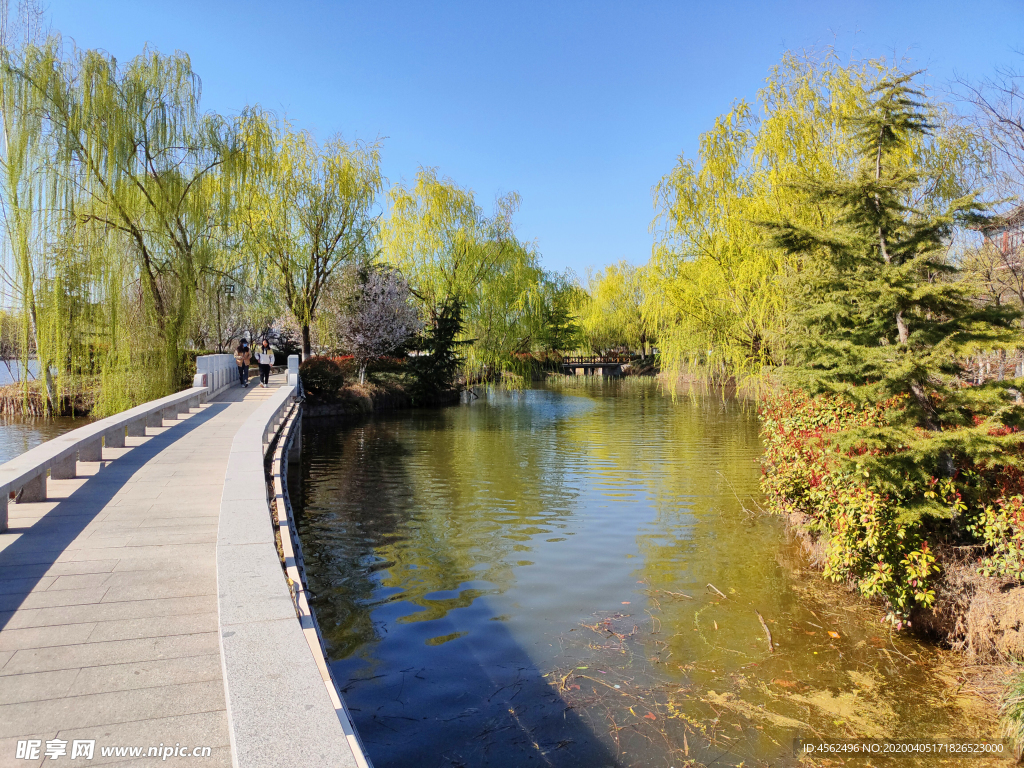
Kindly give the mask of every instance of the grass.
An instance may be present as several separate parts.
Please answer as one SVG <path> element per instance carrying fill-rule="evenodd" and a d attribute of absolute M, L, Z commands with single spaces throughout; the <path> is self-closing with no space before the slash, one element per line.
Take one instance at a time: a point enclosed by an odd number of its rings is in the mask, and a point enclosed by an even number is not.
<path fill-rule="evenodd" d="M 1000 723 L 1004 737 L 1008 740 L 1018 761 L 1024 756 L 1024 671 L 1018 671 L 1012 677 L 1006 688 L 1000 708 Z"/>

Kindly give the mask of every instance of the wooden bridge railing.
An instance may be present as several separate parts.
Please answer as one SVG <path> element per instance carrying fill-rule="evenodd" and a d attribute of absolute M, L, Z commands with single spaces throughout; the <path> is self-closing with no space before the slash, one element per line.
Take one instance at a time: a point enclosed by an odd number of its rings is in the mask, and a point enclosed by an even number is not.
<path fill-rule="evenodd" d="M 567 357 L 562 359 L 562 365 L 615 365 L 628 363 L 637 358 L 623 355 L 624 356 L 603 356 L 581 357 Z"/>

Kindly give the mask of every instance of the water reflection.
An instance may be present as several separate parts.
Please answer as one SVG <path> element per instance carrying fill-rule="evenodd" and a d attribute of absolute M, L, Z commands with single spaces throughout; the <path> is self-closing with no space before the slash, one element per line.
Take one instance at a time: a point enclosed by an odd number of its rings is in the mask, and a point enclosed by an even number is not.
<path fill-rule="evenodd" d="M 306 421 L 298 518 L 315 604 L 334 668 L 376 766 L 525 765 L 682 765 L 689 759 L 720 765 L 791 763 L 793 736 L 982 734 L 989 725 L 950 687 L 942 654 L 880 631 L 869 608 L 799 571 L 799 557 L 776 520 L 755 515 L 760 449 L 753 409 L 736 402 L 672 400 L 643 384 L 607 381 L 514 393 L 491 392 L 471 406 L 394 414 L 351 426 Z M 762 613 L 778 647 L 770 652 L 756 612 Z"/>

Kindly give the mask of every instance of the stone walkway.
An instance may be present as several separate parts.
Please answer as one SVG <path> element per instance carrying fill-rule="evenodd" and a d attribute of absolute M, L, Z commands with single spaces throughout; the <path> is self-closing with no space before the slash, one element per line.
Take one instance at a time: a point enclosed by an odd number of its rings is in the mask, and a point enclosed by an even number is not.
<path fill-rule="evenodd" d="M 104 449 L 104 463 L 78 463 L 79 479 L 50 481 L 47 502 L 10 505 L 10 531 L 0 535 L 0 766 L 115 764 L 121 766 L 196 764 L 211 767 L 232 765 L 218 634 L 216 552 L 219 510 L 228 452 L 238 427 L 274 391 L 252 385 L 246 390 L 236 387 L 160 429 L 149 428 L 147 437 L 127 438 L 125 449 Z M 142 747 L 142 754 L 159 745 L 172 748 L 211 747 L 210 757 L 137 758 L 102 755 L 104 747 Z M 40 740 L 38 760 L 19 759 L 16 753 L 19 741 Z M 75 740 L 95 741 L 93 760 L 71 759 Z M 46 760 L 47 742 L 67 742 L 64 755 Z"/>

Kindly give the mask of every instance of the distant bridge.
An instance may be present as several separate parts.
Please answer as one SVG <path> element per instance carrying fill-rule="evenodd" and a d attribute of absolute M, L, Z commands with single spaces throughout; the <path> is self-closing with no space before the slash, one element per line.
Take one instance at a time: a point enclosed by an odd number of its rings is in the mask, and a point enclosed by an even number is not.
<path fill-rule="evenodd" d="M 561 365 L 562 372 L 567 375 L 622 376 L 622 365 L 632 362 L 638 358 L 624 355 L 620 356 L 613 355 L 609 356 L 573 357 L 563 358 Z"/>

